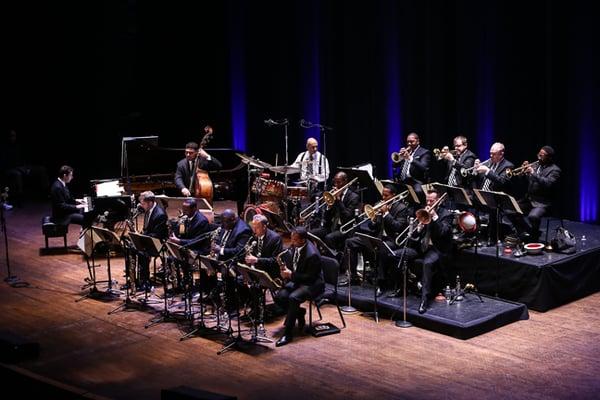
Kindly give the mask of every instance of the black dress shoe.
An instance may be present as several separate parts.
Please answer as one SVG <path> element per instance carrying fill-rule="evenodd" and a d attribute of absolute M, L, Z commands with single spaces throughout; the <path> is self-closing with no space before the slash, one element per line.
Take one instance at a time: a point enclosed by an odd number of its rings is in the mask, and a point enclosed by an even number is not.
<path fill-rule="evenodd" d="M 276 347 L 280 347 L 292 342 L 293 339 L 292 336 L 287 335 L 283 335 L 276 343 Z"/>
<path fill-rule="evenodd" d="M 381 297 L 383 293 L 380 287 L 377 287 L 376 289 L 375 296 L 377 297 Z"/>
<path fill-rule="evenodd" d="M 427 310 L 427 300 L 423 299 L 424 300 L 421 300 L 418 311 L 420 315 L 421 314 L 424 314 Z"/>

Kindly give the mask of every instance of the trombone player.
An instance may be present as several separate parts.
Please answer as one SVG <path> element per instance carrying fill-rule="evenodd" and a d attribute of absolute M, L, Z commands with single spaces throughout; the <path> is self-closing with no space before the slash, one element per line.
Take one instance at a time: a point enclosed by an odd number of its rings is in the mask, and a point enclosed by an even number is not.
<path fill-rule="evenodd" d="M 394 257 L 390 257 L 393 261 L 395 266 L 403 256 L 408 261 L 421 260 L 423 264 L 421 282 L 422 286 L 421 299 L 418 311 L 422 314 L 427 311 L 429 298 L 432 290 L 432 279 L 435 267 L 439 265 L 442 269 L 447 266 L 452 252 L 452 220 L 454 215 L 441 206 L 443 199 L 436 190 L 429 190 L 426 195 L 426 208 L 416 212 L 417 219 L 412 222 L 414 229 L 409 229 L 405 247 L 395 250 Z"/>
<path fill-rule="evenodd" d="M 530 163 L 525 162 L 522 167 L 512 170 L 510 174 L 513 176 L 519 176 L 524 175 L 528 183 L 528 187 L 527 192 L 524 198 L 519 200 L 519 205 L 525 214 L 507 213 L 507 217 L 510 219 L 520 237 L 528 241 L 537 242 L 540 235 L 540 223 L 543 216 L 548 214 L 552 206 L 553 195 L 561 174 L 561 169 L 555 164 L 553 159 L 555 152 L 552 147 L 546 145 L 541 148 L 537 155 L 537 161 Z M 526 212 L 527 218 L 524 217 Z"/>

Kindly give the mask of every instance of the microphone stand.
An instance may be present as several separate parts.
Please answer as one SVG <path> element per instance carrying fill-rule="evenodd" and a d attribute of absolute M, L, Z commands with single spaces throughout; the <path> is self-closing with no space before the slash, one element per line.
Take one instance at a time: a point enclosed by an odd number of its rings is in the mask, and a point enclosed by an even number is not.
<path fill-rule="evenodd" d="M 7 195 L 6 191 L 1 194 L 0 201 L 0 222 L 2 234 L 4 235 L 6 265 L 7 269 L 7 277 L 3 280 L 13 287 L 17 284 L 18 280 L 17 276 L 11 274 L 10 265 L 9 250 L 9 246 L 8 242 L 6 222 L 4 212 L 4 206 L 6 199 Z"/>

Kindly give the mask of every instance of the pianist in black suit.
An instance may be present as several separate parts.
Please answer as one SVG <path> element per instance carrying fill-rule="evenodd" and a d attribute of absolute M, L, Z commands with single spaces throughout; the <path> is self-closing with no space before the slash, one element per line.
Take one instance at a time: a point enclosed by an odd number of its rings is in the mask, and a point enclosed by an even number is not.
<path fill-rule="evenodd" d="M 177 221 L 170 235 L 169 240 L 174 243 L 181 245 L 205 255 L 209 253 L 210 239 L 207 234 L 211 229 L 209 221 L 202 213 L 197 210 L 197 202 L 195 198 L 184 199 L 182 206 L 182 216 Z"/>
<path fill-rule="evenodd" d="M 185 153 L 185 158 L 178 162 L 175 175 L 175 184 L 183 196 L 188 197 L 194 193 L 195 177 L 195 173 L 197 169 L 202 169 L 207 171 L 212 170 L 217 170 L 222 168 L 221 162 L 207 153 L 204 149 L 199 148 L 198 144 L 194 142 L 190 142 L 186 144 Z"/>
<path fill-rule="evenodd" d="M 286 265 L 281 272 L 282 278 L 288 282 L 277 294 L 276 299 L 277 303 L 288 310 L 285 322 L 285 328 L 283 336 L 276 343 L 277 347 L 285 345 L 293 340 L 293 330 L 298 319 L 298 326 L 301 331 L 305 324 L 305 309 L 300 307 L 303 302 L 316 296 L 323 292 L 324 286 L 320 254 L 317 248 L 311 242 L 307 240 L 308 234 L 305 227 L 296 227 L 291 234 L 292 247 L 287 251 L 291 259 L 291 269 Z"/>
<path fill-rule="evenodd" d="M 156 238 L 162 241 L 166 240 L 168 236 L 168 231 L 167 222 L 168 218 L 166 212 L 156 203 L 154 192 L 147 191 L 140 194 L 140 204 L 144 211 L 144 221 L 142 234 Z M 149 271 L 150 257 L 145 254 L 139 254 L 138 259 L 139 271 L 141 284 L 139 288 L 147 290 L 150 288 L 150 276 Z"/>
<path fill-rule="evenodd" d="M 528 183 L 528 189 L 525 198 L 519 200 L 519 205 L 524 214 L 509 213 L 508 216 L 510 218 L 518 233 L 528 241 L 538 242 L 540 234 L 540 226 L 541 218 L 548 213 L 552 205 L 555 190 L 561 174 L 561 169 L 555 164 L 553 160 L 555 152 L 553 148 L 549 146 L 543 146 L 537 154 L 538 164 L 526 167 L 523 174 Z M 527 214 L 527 218 L 523 217 Z"/>
<path fill-rule="evenodd" d="M 82 211 L 85 206 L 83 204 L 79 204 L 71 195 L 67 184 L 70 183 L 74 176 L 73 168 L 69 166 L 65 165 L 60 168 L 58 178 L 51 186 L 50 197 L 51 195 L 52 213 L 52 221 L 57 224 L 67 225 L 71 223 L 83 225 L 84 217 Z"/>

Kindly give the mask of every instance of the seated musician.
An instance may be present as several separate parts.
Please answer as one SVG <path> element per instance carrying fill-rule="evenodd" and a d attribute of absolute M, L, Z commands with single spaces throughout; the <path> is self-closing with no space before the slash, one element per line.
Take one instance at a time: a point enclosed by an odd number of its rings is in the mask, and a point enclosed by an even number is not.
<path fill-rule="evenodd" d="M 201 212 L 197 210 L 197 202 L 195 198 L 184 199 L 182 206 L 182 217 L 176 227 L 172 232 L 169 239 L 173 243 L 188 247 L 190 249 L 205 255 L 209 253 L 210 240 L 206 235 L 211 229 L 209 221 Z M 206 236 L 205 240 L 201 239 Z"/>
<path fill-rule="evenodd" d="M 306 151 L 299 153 L 292 165 L 301 169 L 300 179 L 306 182 L 312 195 L 316 191 L 320 191 L 324 190 L 325 184 L 329 176 L 329 164 L 327 158 L 323 154 L 318 151 L 318 141 L 314 138 L 308 138 L 306 144 Z"/>
<path fill-rule="evenodd" d="M 399 158 L 393 160 L 393 175 L 396 182 L 412 185 L 416 186 L 417 191 L 420 191 L 420 185 L 427 182 L 427 176 L 430 168 L 432 155 L 428 149 L 420 146 L 420 139 L 418 134 L 413 132 L 408 135 L 406 139 L 407 148 L 402 148 L 398 155 Z"/>
<path fill-rule="evenodd" d="M 268 228 L 268 220 L 263 214 L 256 214 L 253 218 L 251 225 L 252 227 L 253 235 L 251 239 L 251 243 L 256 242 L 256 245 L 252 246 L 251 251 L 246 254 L 244 260 L 246 264 L 267 272 L 272 279 L 281 278 L 280 273 L 279 266 L 275 258 L 277 254 L 281 253 L 282 249 L 282 241 L 280 236 L 274 231 Z"/>
<path fill-rule="evenodd" d="M 405 246 L 397 249 L 394 253 L 394 261 L 396 265 L 402 257 L 409 262 L 415 260 L 421 260 L 423 265 L 421 280 L 422 287 L 421 300 L 419 307 L 419 313 L 426 313 L 428 302 L 432 289 L 432 280 L 435 266 L 439 265 L 443 269 L 448 263 L 452 249 L 452 224 L 453 215 L 438 202 L 439 196 L 438 191 L 431 190 L 426 194 L 427 204 L 426 210 L 430 217 L 420 221 L 417 219 L 413 221 L 414 230 L 409 231 Z"/>
<path fill-rule="evenodd" d="M 162 241 L 166 240 L 168 236 L 167 215 L 160 205 L 156 201 L 154 193 L 150 191 L 145 191 L 139 195 L 140 206 L 144 211 L 144 220 L 142 234 L 156 238 Z M 151 286 L 150 281 L 150 274 L 149 270 L 150 258 L 148 255 L 142 253 L 138 255 L 138 264 L 140 279 L 140 285 L 137 285 L 140 290 L 150 290 Z"/>
<path fill-rule="evenodd" d="M 79 204 L 71 195 L 67 185 L 71 182 L 74 176 L 74 172 L 73 168 L 67 165 L 63 165 L 59 171 L 58 177 L 51 186 L 50 193 L 52 208 L 52 221 L 57 224 L 66 225 L 71 223 L 83 225 L 84 219 L 83 210 L 86 204 Z"/>
<path fill-rule="evenodd" d="M 482 163 L 477 158 L 474 163 L 474 172 L 477 176 L 474 185 L 475 188 L 489 191 L 502 191 L 507 192 L 510 186 L 510 178 L 507 174 L 507 170 L 514 167 L 513 163 L 504 158 L 505 146 L 499 142 L 495 142 L 490 149 L 490 159 Z"/>
<path fill-rule="evenodd" d="M 208 171 L 221 169 L 222 165 L 220 161 L 210 155 L 195 142 L 190 142 L 186 144 L 185 153 L 185 158 L 178 162 L 175 175 L 175 184 L 183 196 L 188 197 L 192 196 L 195 190 L 196 180 L 196 170 L 200 169 Z"/>
<path fill-rule="evenodd" d="M 333 205 L 325 207 L 322 226 L 311 230 L 311 233 L 320 238 L 331 248 L 339 251 L 343 249 L 344 244 L 346 237 L 339 229 L 342 225 L 351 220 L 355 214 L 355 210 L 359 209 L 360 198 L 349 186 L 342 190 L 337 190 L 346 186 L 348 182 L 348 178 L 346 172 L 338 172 L 333 179 L 334 190 L 336 193 Z"/>
<path fill-rule="evenodd" d="M 298 328 L 302 331 L 305 325 L 305 319 L 306 309 L 299 307 L 303 302 L 316 296 L 324 291 L 324 282 L 322 272 L 320 254 L 317 248 L 308 239 L 307 229 L 303 227 L 296 227 L 291 234 L 291 240 L 292 246 L 287 253 L 289 260 L 291 257 L 291 264 L 281 265 L 281 277 L 288 282 L 279 291 L 274 300 L 282 307 L 287 309 L 287 314 L 284 333 L 276 343 L 277 348 L 293 341 L 293 330 L 298 320 Z"/>
<path fill-rule="evenodd" d="M 377 214 L 374 220 L 367 219 L 358 228 L 367 234 L 378 237 L 387 243 L 392 249 L 396 247 L 394 242 L 397 235 L 406 227 L 408 208 L 403 201 L 395 201 L 390 204 L 385 204 L 379 207 Z M 357 258 L 358 252 L 362 252 L 363 256 L 367 257 L 372 250 L 369 244 L 365 239 L 359 236 L 351 236 L 345 241 L 344 258 L 344 264 L 350 269 L 351 273 L 351 283 L 358 282 L 356 270 L 357 266 Z M 383 266 L 382 257 L 377 256 L 378 264 L 377 278 L 378 294 L 380 294 L 385 281 L 385 271 Z M 389 201 L 397 195 L 397 188 L 393 185 L 385 185 L 382 194 L 382 202 Z M 378 249 L 382 252 L 386 249 Z M 366 229 L 362 228 L 366 224 Z"/>
<path fill-rule="evenodd" d="M 539 228 L 542 217 L 548 214 L 551 207 L 554 193 L 561 174 L 561 169 L 555 164 L 553 160 L 555 152 L 553 148 L 549 146 L 543 146 L 539 151 L 537 155 L 537 163 L 524 164 L 522 171 L 528 183 L 527 193 L 524 198 L 519 200 L 519 205 L 524 214 L 508 213 L 507 215 L 512 222 L 516 229 L 518 234 L 527 241 L 537 242 L 539 240 L 540 232 Z"/>
<path fill-rule="evenodd" d="M 468 149 L 468 142 L 466 136 L 456 136 L 453 140 L 453 146 L 456 153 L 454 154 L 449 151 L 444 154 L 443 159 L 447 161 L 448 165 L 448 170 L 445 181 L 451 186 L 466 188 L 469 183 L 469 179 L 472 175 L 469 174 L 465 177 L 462 176 L 461 171 L 471 168 L 474 164 L 477 157 L 472 151 Z"/>

